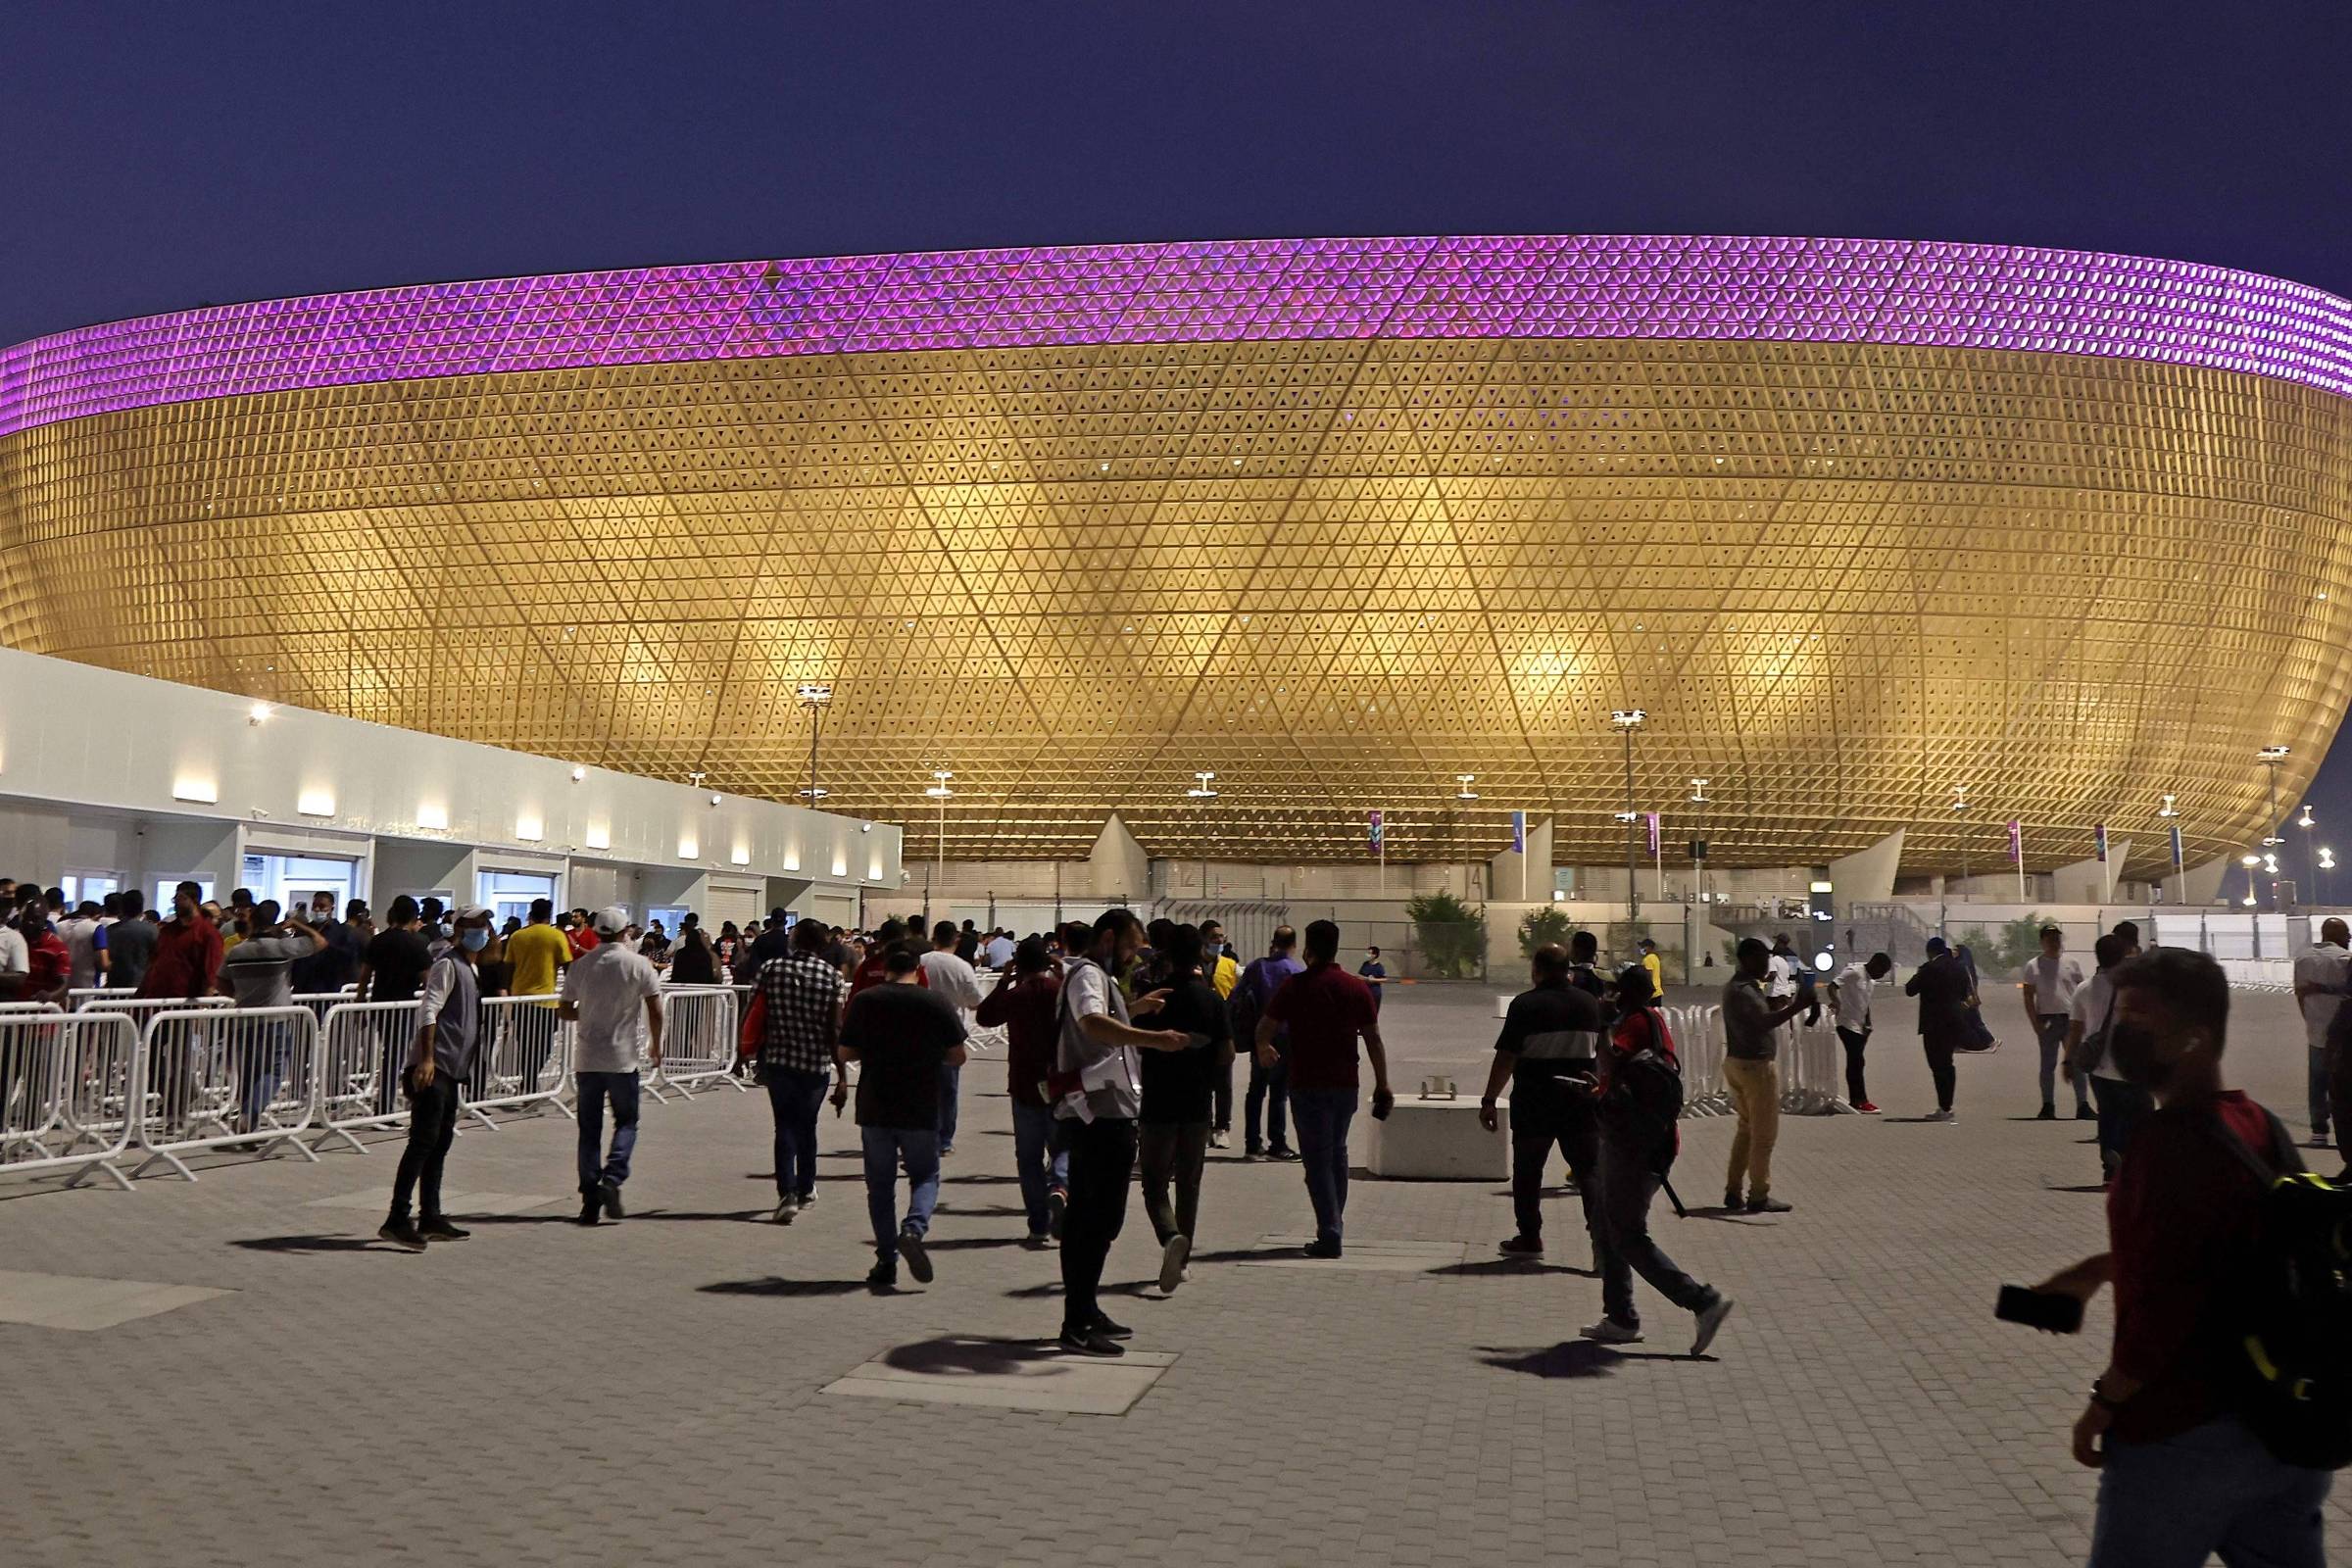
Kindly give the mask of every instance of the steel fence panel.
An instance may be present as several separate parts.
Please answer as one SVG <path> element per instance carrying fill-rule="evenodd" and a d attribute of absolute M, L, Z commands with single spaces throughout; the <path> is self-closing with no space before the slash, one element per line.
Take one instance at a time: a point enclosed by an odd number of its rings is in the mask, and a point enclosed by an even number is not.
<path fill-rule="evenodd" d="M 344 1001 L 329 1008 L 322 1019 L 317 1078 L 318 1137 L 312 1146 L 315 1151 L 337 1139 L 359 1152 L 368 1152 L 355 1135 L 357 1131 L 398 1129 L 408 1125 L 408 1108 L 400 1088 L 401 1071 L 420 1018 L 417 1002 L 356 1003 Z"/>
<path fill-rule="evenodd" d="M 138 1105 L 140 1033 L 136 1024 L 123 1014 L 69 1015 L 53 1010 L 0 1015 L 0 1173 L 20 1174 L 64 1169 L 74 1171 L 67 1185 L 77 1185 L 94 1170 L 103 1172 L 127 1191 L 131 1183 L 119 1164 L 134 1134 Z"/>
<path fill-rule="evenodd" d="M 560 1018 L 558 998 L 550 994 L 483 999 L 479 1004 L 478 1042 L 473 1074 L 461 1091 L 461 1108 L 487 1127 L 498 1126 L 489 1111 L 518 1112 L 549 1107 L 568 1116 L 573 1113 L 564 1100 L 571 1084 L 571 1043 L 573 1026 Z"/>
<path fill-rule="evenodd" d="M 149 1154 L 135 1175 L 160 1161 L 191 1182 L 197 1179 L 180 1155 L 217 1149 L 253 1148 L 264 1153 L 284 1142 L 310 1161 L 318 1157 L 300 1139 L 313 1126 L 318 1106 L 317 1059 L 318 1020 L 307 1007 L 283 1006 L 259 1008 L 196 1007 L 157 1012 L 146 1020 L 143 1050 L 146 1072 L 142 1110 L 135 1116 L 137 1145 Z"/>
<path fill-rule="evenodd" d="M 723 1082 L 742 1092 L 747 1086 L 735 1076 L 737 1001 L 733 987 L 665 987 L 661 997 L 663 1016 L 662 1061 L 657 1068 L 648 1059 L 640 1064 L 648 1094 L 666 1103 L 665 1089 L 691 1099 L 697 1088 L 710 1088 Z"/>

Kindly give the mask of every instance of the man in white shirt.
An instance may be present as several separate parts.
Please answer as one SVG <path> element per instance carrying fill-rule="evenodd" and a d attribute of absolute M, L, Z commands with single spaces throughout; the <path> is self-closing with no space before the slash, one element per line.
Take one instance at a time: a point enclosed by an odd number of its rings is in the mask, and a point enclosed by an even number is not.
<path fill-rule="evenodd" d="M 972 965 L 956 953 L 960 934 L 954 922 L 942 920 L 932 928 L 932 951 L 921 955 L 919 962 L 925 985 L 956 1008 L 968 1036 L 974 1025 L 972 1014 L 984 997 Z M 957 1122 L 960 1063 L 942 1063 L 939 1091 L 939 1152 L 942 1157 L 952 1154 Z"/>
<path fill-rule="evenodd" d="M 2022 965 L 2017 976 L 2026 1013 L 2038 1041 L 2041 1104 L 2036 1120 L 2056 1120 L 2055 1084 L 2058 1059 L 2069 1030 L 2074 996 L 2084 981 L 2078 961 L 2064 955 L 2062 930 L 2054 925 L 2044 925 L 2039 932 L 2040 954 Z M 2096 1119 L 2089 1101 L 2086 1075 L 2077 1075 L 2074 1080 L 2077 1120 Z"/>
<path fill-rule="evenodd" d="M 1829 983 L 1829 1000 L 1835 1025 L 1845 1053 L 1848 1104 L 1859 1113 L 1877 1113 L 1879 1109 L 1867 1097 L 1864 1066 L 1865 1050 L 1872 1027 L 1872 993 L 1875 982 L 1891 972 L 1892 960 L 1886 953 L 1874 953 L 1869 959 L 1850 962 Z"/>
<path fill-rule="evenodd" d="M 2352 981 L 2352 930 L 2343 919 L 2329 918 L 2322 923 L 2320 941 L 2295 958 L 2292 971 L 2293 992 L 2306 1026 L 2308 1074 L 2307 1089 L 2313 1147 L 2329 1147 L 2329 1063 L 2326 1047 L 2328 1031 L 2347 997 L 2342 993 Z"/>
<path fill-rule="evenodd" d="M 987 965 L 993 970 L 1001 971 L 1010 962 L 1016 947 L 1014 940 L 1005 932 L 1000 929 L 992 934 L 984 949 Z"/>
<path fill-rule="evenodd" d="M 651 960 L 619 938 L 629 924 L 627 911 L 615 906 L 599 911 L 594 921 L 602 941 L 567 966 L 560 993 L 559 1018 L 574 1022 L 574 1076 L 577 1087 L 578 1179 L 583 1202 L 578 1224 L 595 1226 L 600 1211 L 617 1220 L 625 1216 L 619 1192 L 628 1176 L 640 1117 L 640 1056 L 658 1069 L 662 1060 L 662 1019 L 660 977 Z M 614 1127 L 609 1154 L 603 1149 L 604 1106 L 610 1101 Z"/>
<path fill-rule="evenodd" d="M 74 989 L 86 990 L 104 985 L 110 962 L 107 945 L 106 922 L 102 921 L 100 906 L 94 902 L 85 900 L 79 904 L 73 914 L 56 922 L 55 930 L 68 949 L 70 967 L 69 986 Z"/>

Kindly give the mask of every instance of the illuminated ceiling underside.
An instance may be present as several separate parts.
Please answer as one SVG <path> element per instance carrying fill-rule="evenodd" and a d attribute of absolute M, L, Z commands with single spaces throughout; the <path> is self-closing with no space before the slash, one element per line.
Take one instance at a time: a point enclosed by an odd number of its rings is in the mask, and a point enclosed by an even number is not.
<path fill-rule="evenodd" d="M 2162 792 L 2177 794 L 2192 862 L 2261 833 L 2261 745 L 2289 744 L 2288 795 L 2316 764 L 2347 700 L 2349 307 L 2299 286 L 2175 263 L 1968 247 L 1819 241 L 1538 239 L 1295 242 L 776 263 L 445 286 L 206 311 L 62 335 L 0 353 L 0 641 L 35 651 L 599 764 L 788 799 L 808 780 L 802 681 L 832 682 L 818 768 L 830 807 L 907 822 L 911 857 L 929 849 L 934 769 L 954 771 L 945 848 L 954 859 L 1083 855 L 1114 808 L 1153 854 L 1306 860 L 1366 858 L 1364 812 L 1384 808 L 1393 859 L 1493 853 L 1514 808 L 1556 816 L 1563 862 L 1622 856 L 1623 760 L 1610 710 L 1640 706 L 1634 805 L 1666 812 L 1671 847 L 1701 829 L 1723 865 L 1817 860 L 1908 827 L 1907 869 L 1996 864 L 2008 816 L 2024 818 L 2029 864 L 2085 858 L 2099 821 L 2155 867 Z"/>

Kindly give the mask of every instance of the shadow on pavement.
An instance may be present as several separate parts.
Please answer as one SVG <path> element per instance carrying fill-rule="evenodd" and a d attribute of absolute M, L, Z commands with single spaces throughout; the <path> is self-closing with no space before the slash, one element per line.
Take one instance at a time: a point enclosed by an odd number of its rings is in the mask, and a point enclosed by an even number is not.
<path fill-rule="evenodd" d="M 698 1293 L 709 1294 L 780 1298 L 803 1297 L 822 1297 L 863 1293 L 868 1289 L 865 1280 L 793 1280 L 772 1276 L 762 1278 L 716 1282 L 697 1287 Z"/>
<path fill-rule="evenodd" d="M 1657 1350 L 1631 1349 L 1579 1339 L 1533 1350 L 1520 1351 L 1485 1347 L 1480 1359 L 1487 1365 L 1544 1378 L 1575 1378 L 1612 1375 L 1619 1362 L 1638 1360 L 1712 1363 L 1717 1357 Z"/>
<path fill-rule="evenodd" d="M 407 1250 L 379 1241 L 371 1236 L 363 1238 L 339 1235 L 295 1235 L 233 1240 L 229 1245 L 245 1250 L 298 1255 L 337 1252 L 378 1250 L 389 1252 Z"/>
<path fill-rule="evenodd" d="M 1597 1270 L 1513 1257 L 1494 1258 L 1443 1265 L 1424 1271 L 1431 1276 L 1500 1277 L 1519 1275 L 1566 1274 L 1588 1279 L 1598 1279 Z"/>
<path fill-rule="evenodd" d="M 885 1364 L 899 1370 L 942 1376 L 1027 1374 L 1053 1376 L 1057 1362 L 1067 1366 L 1073 1359 L 1051 1340 L 1004 1340 L 945 1336 L 894 1348 L 878 1358 Z"/>

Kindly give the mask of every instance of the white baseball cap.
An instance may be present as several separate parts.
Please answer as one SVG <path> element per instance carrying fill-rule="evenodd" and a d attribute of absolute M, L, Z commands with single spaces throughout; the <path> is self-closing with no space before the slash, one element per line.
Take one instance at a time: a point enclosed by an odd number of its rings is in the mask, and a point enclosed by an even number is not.
<path fill-rule="evenodd" d="M 599 910 L 594 916 L 593 922 L 599 934 L 617 934 L 625 930 L 630 922 L 627 910 L 621 906 L 612 906 Z"/>
<path fill-rule="evenodd" d="M 462 906 L 454 911 L 452 918 L 459 921 L 471 920 L 491 920 L 495 918 L 495 910 L 490 906 L 477 904 Z"/>

